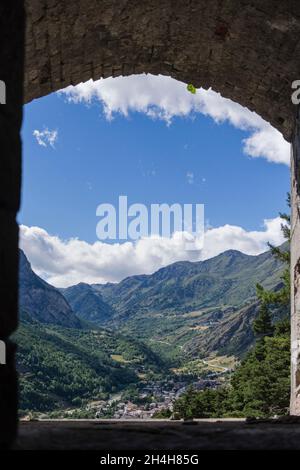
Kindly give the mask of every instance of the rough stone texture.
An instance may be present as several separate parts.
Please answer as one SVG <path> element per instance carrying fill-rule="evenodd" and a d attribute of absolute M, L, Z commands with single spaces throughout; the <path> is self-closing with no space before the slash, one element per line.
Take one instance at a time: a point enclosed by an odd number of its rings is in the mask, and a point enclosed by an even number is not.
<path fill-rule="evenodd" d="M 234 450 L 257 449 L 280 450 L 295 449 L 300 450 L 300 429 L 299 422 L 286 424 L 274 423 L 247 424 L 239 421 L 207 422 L 202 421 L 195 424 L 184 424 L 180 422 L 153 421 L 143 422 L 94 422 L 82 421 L 73 422 L 64 421 L 55 422 L 20 422 L 19 437 L 15 446 L 15 450 L 101 450 L 106 452 L 112 450 L 190 450 Z"/>
<path fill-rule="evenodd" d="M 169 75 L 179 80 L 206 88 L 211 87 L 222 94 L 257 112 L 290 139 L 292 128 L 291 81 L 300 78 L 300 2 L 296 0 L 209 0 L 143 0 L 76 0 L 72 2 L 65 0 L 27 0 L 26 66 L 25 95 L 26 102 L 72 84 L 102 77 L 135 74 L 144 72 Z"/>
<path fill-rule="evenodd" d="M 15 345 L 7 340 L 6 345 L 6 365 L 1 365 L 0 368 L 0 449 L 9 447 L 15 439 L 17 427 L 17 408 L 18 404 L 17 389 L 17 374 L 15 368 Z"/>
<path fill-rule="evenodd" d="M 94 78 L 131 74 L 144 72 L 169 75 L 184 82 L 191 82 L 196 86 L 210 87 L 256 112 L 281 131 L 288 140 L 292 137 L 294 125 L 293 114 L 294 108 L 290 100 L 292 80 L 300 79 L 300 2 L 296 0 L 209 0 L 151 0 L 144 2 L 137 0 L 79 0 L 71 2 L 66 0 L 27 0 L 26 65 L 25 100 L 22 95 L 23 51 L 23 0 L 0 3 L 0 79 L 5 81 L 7 86 L 7 105 L 0 105 L 0 221 L 1 225 L 0 240 L 0 339 L 8 342 L 8 364 L 0 368 L 0 446 L 7 446 L 13 438 L 16 424 L 16 376 L 14 368 L 14 346 L 7 340 L 17 325 L 17 270 L 18 262 L 16 214 L 19 208 L 20 190 L 20 147 L 21 104 L 67 86 Z M 72 445 L 72 441 L 88 445 L 87 436 L 94 448 L 106 448 L 110 438 L 111 448 L 120 448 L 121 444 L 134 446 L 134 439 L 128 440 L 128 430 L 144 446 L 147 435 L 151 443 L 161 449 L 167 444 L 192 446 L 195 441 L 204 448 L 228 446 L 276 448 L 295 448 L 299 446 L 300 428 L 292 423 L 283 429 L 273 424 L 261 425 L 257 428 L 237 424 L 185 426 L 178 424 L 149 426 L 150 437 L 144 425 L 136 425 L 134 429 L 124 425 L 102 425 L 98 428 L 90 424 L 71 425 L 62 423 L 53 425 L 29 423 L 21 426 L 20 447 L 49 445 L 49 433 L 54 445 Z M 291 412 L 300 415 L 300 232 L 299 209 L 300 193 L 299 130 L 294 137 L 292 194 L 293 203 L 292 228 L 292 336 L 293 356 Z M 40 432 L 40 440 L 29 440 Z M 28 439 L 23 434 L 23 429 L 28 431 Z"/>
<path fill-rule="evenodd" d="M 145 72 L 168 75 L 185 82 L 191 82 L 197 87 L 209 87 L 255 111 L 277 128 L 290 140 L 293 132 L 295 107 L 291 102 L 291 82 L 300 78 L 300 1 L 264 0 L 198 0 L 151 0 L 144 2 L 137 0 L 89 0 L 78 0 L 70 3 L 66 0 L 27 0 L 26 4 L 27 14 L 25 94 L 26 102 L 64 87 L 91 79 Z M 292 225 L 292 345 L 293 351 L 291 411 L 300 415 L 300 373 L 300 246 L 299 197 L 298 185 L 300 185 L 298 139 L 294 143 L 294 163 L 292 193 L 293 204 Z"/>
<path fill-rule="evenodd" d="M 16 214 L 19 208 L 20 198 L 21 160 L 20 128 L 22 117 L 23 89 L 24 21 L 23 1 L 16 0 L 12 3 L 8 2 L 0 2 L 0 79 L 6 83 L 6 104 L 0 105 L 0 146 L 1 150 L 0 167 L 0 293 L 1 300 L 0 311 L 0 339 L 6 343 L 7 353 L 6 351 L 7 365 L 0 365 L 0 448 L 7 446 L 13 439 L 16 431 L 17 417 L 17 382 L 14 361 L 14 345 L 7 340 L 17 326 L 18 318 L 18 228 L 16 222 Z"/>

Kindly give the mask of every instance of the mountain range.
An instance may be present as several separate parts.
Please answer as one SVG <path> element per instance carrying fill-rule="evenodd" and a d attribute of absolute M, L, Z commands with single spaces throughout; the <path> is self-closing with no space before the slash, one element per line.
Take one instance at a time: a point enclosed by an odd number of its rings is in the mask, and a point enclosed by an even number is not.
<path fill-rule="evenodd" d="M 172 380 L 178 371 L 188 370 L 195 374 L 199 363 L 204 364 L 217 354 L 225 356 L 230 360 L 243 357 L 255 341 L 252 330 L 252 323 L 258 312 L 259 306 L 255 293 L 257 281 L 268 288 L 277 289 L 282 285 L 283 264 L 272 256 L 270 251 L 257 256 L 250 256 L 231 250 L 203 262 L 178 262 L 165 267 L 152 274 L 131 276 L 118 283 L 97 284 L 91 285 L 82 283 L 63 289 L 53 287 L 34 272 L 24 253 L 20 250 L 20 312 L 21 324 L 14 338 L 18 345 L 17 362 L 19 373 L 21 416 L 27 416 L 35 411 L 49 417 L 61 417 L 61 410 L 81 409 L 94 400 L 107 401 L 112 396 L 118 396 L 138 385 L 141 381 Z M 79 411 L 78 417 L 87 417 L 86 410 L 82 416 Z"/>
<path fill-rule="evenodd" d="M 86 324 L 118 331 L 142 340 L 157 352 L 166 354 L 185 353 L 197 356 L 206 355 L 213 351 L 236 355 L 242 355 L 253 343 L 251 324 L 258 310 L 258 305 L 255 295 L 257 282 L 261 283 L 264 287 L 274 289 L 280 287 L 283 264 L 272 256 L 270 251 L 254 257 L 234 250 L 229 250 L 213 258 L 198 262 L 178 262 L 165 267 L 152 274 L 131 276 L 118 283 L 97 284 L 91 285 L 83 283 L 63 289 L 58 289 L 48 284 L 34 273 L 24 253 L 20 251 L 20 304 L 22 315 L 28 315 L 42 323 L 52 324 L 72 328 L 83 328 Z"/>
<path fill-rule="evenodd" d="M 267 288 L 274 288 L 281 282 L 282 264 L 268 252 L 255 256 L 250 256 L 234 250 L 229 250 L 213 258 L 198 262 L 178 262 L 165 267 L 150 275 L 134 276 L 129 277 L 117 284 L 93 285 L 93 290 L 101 293 L 104 301 L 115 310 L 115 320 L 124 321 L 133 316 L 151 312 L 169 314 L 184 314 L 192 311 L 210 308 L 218 309 L 227 306 L 238 307 L 243 305 L 255 298 L 256 288 L 256 283 L 260 283 Z M 64 294 L 76 312 L 73 296 L 69 297 L 69 289 L 65 289 Z"/>

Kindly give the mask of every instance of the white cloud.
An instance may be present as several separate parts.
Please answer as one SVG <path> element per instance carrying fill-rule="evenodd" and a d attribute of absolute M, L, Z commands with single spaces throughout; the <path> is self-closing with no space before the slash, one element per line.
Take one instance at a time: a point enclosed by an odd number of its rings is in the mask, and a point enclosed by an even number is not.
<path fill-rule="evenodd" d="M 265 221 L 261 231 L 248 231 L 238 226 L 226 225 L 216 228 L 207 229 L 205 236 L 203 251 L 186 251 L 186 246 L 183 239 L 178 232 L 171 238 L 145 238 L 134 243 L 128 242 L 121 244 L 109 244 L 98 241 L 92 244 L 76 239 L 63 240 L 56 236 L 51 235 L 41 228 L 21 225 L 20 229 L 21 237 L 20 245 L 28 257 L 36 273 L 55 286 L 64 287 L 82 282 L 93 283 L 116 282 L 128 276 L 138 274 L 151 273 L 173 262 L 186 260 L 195 261 L 207 259 L 229 249 L 237 249 L 247 254 L 256 255 L 266 250 L 268 241 L 278 246 L 284 240 L 280 228 L 282 221 L 279 217 Z"/>
<path fill-rule="evenodd" d="M 192 185 L 194 182 L 194 173 L 192 172 L 187 172 L 186 177 L 188 184 Z"/>
<path fill-rule="evenodd" d="M 58 138 L 58 131 L 56 130 L 50 130 L 46 127 L 45 129 L 41 131 L 37 129 L 33 131 L 33 135 L 36 139 L 37 143 L 41 146 L 46 147 L 49 145 L 53 148 L 54 148 Z"/>
<path fill-rule="evenodd" d="M 227 224 L 217 228 L 211 228 L 206 231 L 205 237 L 204 248 L 201 255 L 201 259 L 207 259 L 225 251 L 231 249 L 235 249 L 250 255 L 256 255 L 265 251 L 268 249 L 267 243 L 269 242 L 277 246 L 284 242 L 284 238 L 282 234 L 281 227 L 282 221 L 279 216 L 273 219 L 265 219 L 263 225 L 262 230 L 256 231 L 248 231 L 239 226 L 235 226 Z"/>
<path fill-rule="evenodd" d="M 271 126 L 266 126 L 265 128 L 261 128 L 254 132 L 251 136 L 243 140 L 244 146 L 244 153 L 253 157 L 259 157 L 264 156 L 268 161 L 273 162 L 287 164 L 287 166 L 290 162 L 290 147 L 279 132 L 274 130 Z"/>
<path fill-rule="evenodd" d="M 108 120 L 112 120 L 115 114 L 120 114 L 126 117 L 133 112 L 141 112 L 153 119 L 161 119 L 170 125 L 174 116 L 187 117 L 199 113 L 209 116 L 217 123 L 229 122 L 235 127 L 250 133 L 249 137 L 243 140 L 243 151 L 251 157 L 262 157 L 272 162 L 289 165 L 290 155 L 289 145 L 280 133 L 255 113 L 211 90 L 198 89 L 196 94 L 189 93 L 186 89 L 186 85 L 169 77 L 148 75 L 143 74 L 126 77 L 107 78 L 96 81 L 89 80 L 74 87 L 70 86 L 58 93 L 65 95 L 69 101 L 77 103 L 91 103 L 98 100 L 103 106 L 104 114 Z"/>

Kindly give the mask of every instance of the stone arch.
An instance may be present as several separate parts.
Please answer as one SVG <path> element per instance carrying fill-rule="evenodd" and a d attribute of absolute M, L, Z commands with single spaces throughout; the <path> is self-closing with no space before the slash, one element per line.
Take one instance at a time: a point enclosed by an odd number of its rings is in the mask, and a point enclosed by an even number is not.
<path fill-rule="evenodd" d="M 0 108 L 0 140 L 2 152 L 0 163 L 0 285 L 1 298 L 0 315 L 0 339 L 7 343 L 7 367 L 0 369 L 0 445 L 8 445 L 15 435 L 17 401 L 14 362 L 14 346 L 8 339 L 17 326 L 18 246 L 17 226 L 15 220 L 19 208 L 21 163 L 20 131 L 22 112 L 22 104 L 72 84 L 103 77 L 143 73 L 164 74 L 199 87 L 209 87 L 259 114 L 281 132 L 288 141 L 293 140 L 292 190 L 293 196 L 292 219 L 292 319 L 293 331 L 292 412 L 300 415 L 300 387 L 297 373 L 300 355 L 300 300 L 296 294 L 300 277 L 299 166 L 299 127 L 295 126 L 295 112 L 290 98 L 292 81 L 300 78 L 300 4 L 298 0 L 209 0 L 88 0 L 16 0 L 12 3 L 2 2 L 0 6 L 0 78 L 7 86 L 7 104 Z M 25 44 L 25 71 L 23 65 L 23 48 Z M 26 33 L 24 31 L 26 9 Z"/>
<path fill-rule="evenodd" d="M 67 0 L 26 0 L 27 18 L 25 84 L 25 102 L 73 84 L 102 77 L 147 73 L 169 75 L 178 80 L 206 88 L 211 87 L 223 95 L 255 111 L 283 133 L 286 138 L 290 138 L 292 129 L 291 82 L 298 77 L 300 50 L 300 4 L 296 1 L 283 2 L 279 0 L 225 0 L 196 1 L 188 0 L 102 0 L 78 0 L 72 3 Z"/>

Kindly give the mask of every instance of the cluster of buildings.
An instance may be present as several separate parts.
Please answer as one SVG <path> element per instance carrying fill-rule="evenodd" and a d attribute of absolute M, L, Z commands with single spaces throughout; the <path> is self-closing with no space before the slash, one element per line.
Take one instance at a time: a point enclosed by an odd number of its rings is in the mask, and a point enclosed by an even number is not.
<path fill-rule="evenodd" d="M 167 400 L 163 402 L 151 403 L 149 405 L 135 404 L 130 401 L 126 402 L 120 402 L 116 405 L 116 409 L 113 416 L 114 419 L 148 419 L 152 418 L 155 413 L 164 409 L 172 406 L 172 402 Z M 101 418 L 101 412 L 95 416 Z"/>
<path fill-rule="evenodd" d="M 107 402 L 95 402 L 94 408 L 95 412 L 95 418 L 101 419 L 105 418 L 116 419 L 150 419 L 157 413 L 167 409 L 172 412 L 174 401 L 186 390 L 189 385 L 193 385 L 196 390 L 202 390 L 206 388 L 216 388 L 221 384 L 218 380 L 210 378 L 211 379 L 199 379 L 195 382 L 191 383 L 186 381 L 177 381 L 173 380 L 167 381 L 150 382 L 143 385 L 140 389 L 136 398 L 131 400 L 125 400 L 121 397 L 117 400 L 110 400 Z"/>

